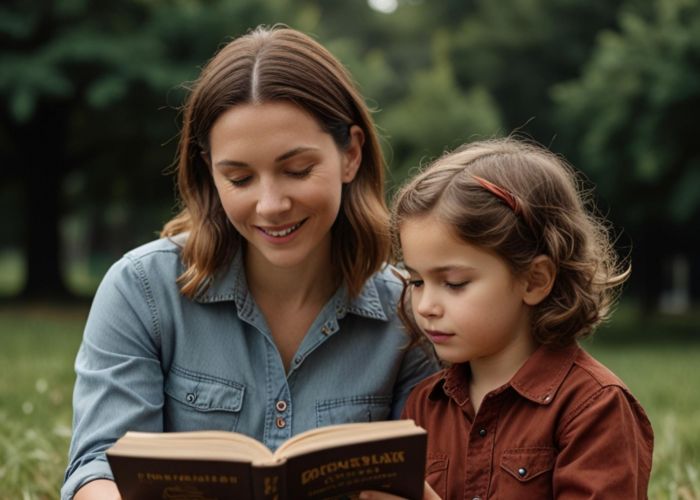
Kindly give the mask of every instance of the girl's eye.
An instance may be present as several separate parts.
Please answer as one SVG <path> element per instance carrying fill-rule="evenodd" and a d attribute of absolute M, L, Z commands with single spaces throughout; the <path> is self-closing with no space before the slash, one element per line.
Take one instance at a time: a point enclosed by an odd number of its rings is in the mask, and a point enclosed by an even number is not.
<path fill-rule="evenodd" d="M 307 167 L 300 171 L 290 171 L 289 170 L 288 175 L 295 178 L 302 178 L 307 177 L 310 173 L 313 167 L 313 165 Z"/>
<path fill-rule="evenodd" d="M 422 286 L 423 284 L 423 280 L 408 280 L 407 282 L 408 286 L 415 288 L 418 288 Z"/>
<path fill-rule="evenodd" d="M 452 282 L 445 282 L 445 285 L 448 289 L 457 290 L 461 289 L 466 286 L 469 282 L 470 281 L 465 281 L 461 282 L 456 282 L 458 283 Z"/>
<path fill-rule="evenodd" d="M 234 186 L 238 187 L 242 187 L 243 186 L 249 182 L 251 178 L 250 176 L 234 179 L 228 179 L 230 183 Z"/>

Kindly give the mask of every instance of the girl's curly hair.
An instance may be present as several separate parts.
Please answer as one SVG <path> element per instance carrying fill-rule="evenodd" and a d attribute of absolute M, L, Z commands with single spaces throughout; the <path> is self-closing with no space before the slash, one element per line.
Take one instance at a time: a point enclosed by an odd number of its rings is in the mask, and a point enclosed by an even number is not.
<path fill-rule="evenodd" d="M 399 233 L 403 221 L 416 216 L 433 215 L 453 227 L 456 235 L 464 241 L 493 251 L 502 257 L 515 275 L 523 274 L 537 255 L 547 255 L 553 262 L 557 271 L 555 282 L 548 297 L 532 309 L 531 332 L 538 343 L 564 345 L 591 334 L 599 323 L 607 318 L 618 296 L 619 287 L 630 274 L 630 266 L 619 260 L 613 248 L 609 223 L 597 214 L 588 191 L 582 190 L 582 182 L 566 161 L 544 148 L 519 139 L 505 138 L 470 143 L 444 155 L 419 173 L 398 191 L 394 198 L 392 213 L 392 235 L 395 260 L 402 260 Z M 398 311 L 414 341 L 420 341 L 422 336 L 410 312 L 410 290 L 406 287 Z M 517 210 L 487 189 L 480 180 L 486 180 L 513 196 Z"/>

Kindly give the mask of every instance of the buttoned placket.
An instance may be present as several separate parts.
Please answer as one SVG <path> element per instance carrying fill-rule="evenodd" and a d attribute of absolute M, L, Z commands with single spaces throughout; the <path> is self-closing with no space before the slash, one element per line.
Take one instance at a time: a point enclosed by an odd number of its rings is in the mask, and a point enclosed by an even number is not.
<path fill-rule="evenodd" d="M 474 500 L 479 500 L 487 498 L 489 485 L 493 467 L 493 454 L 497 416 L 498 415 L 497 400 L 492 394 L 488 394 L 484 398 L 474 419 L 469 435 L 468 447 L 469 459 L 465 476 L 465 497 Z"/>
<path fill-rule="evenodd" d="M 274 450 L 293 435 L 293 395 L 290 389 L 290 381 L 302 366 L 305 359 L 329 337 L 339 329 L 337 318 L 345 314 L 346 308 L 338 305 L 338 296 L 328 305 L 314 323 L 304 339 L 293 359 L 288 373 L 285 373 L 279 352 L 272 338 L 271 334 L 265 327 L 259 312 L 257 314 L 259 321 L 249 321 L 267 338 L 267 366 L 268 380 L 266 381 L 268 401 L 264 434 L 264 444 Z M 281 385 L 276 386 L 278 381 L 282 381 Z"/>

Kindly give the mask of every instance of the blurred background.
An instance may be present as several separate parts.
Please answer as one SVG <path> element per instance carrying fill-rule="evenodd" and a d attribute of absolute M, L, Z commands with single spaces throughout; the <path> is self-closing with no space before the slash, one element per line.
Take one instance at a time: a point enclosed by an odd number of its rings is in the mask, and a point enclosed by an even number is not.
<path fill-rule="evenodd" d="M 648 410 L 657 435 L 651 498 L 700 498 L 700 404 L 697 369 L 700 358 L 700 146 L 696 121 L 700 115 L 700 1 L 688 0 L 126 0 L 111 2 L 80 0 L 6 1 L 0 7 L 0 346 L 0 498 L 55 498 L 65 463 L 71 416 L 72 365 L 92 295 L 107 267 L 129 249 L 152 239 L 177 208 L 172 167 L 179 128 L 179 112 L 188 84 L 222 44 L 260 24 L 284 23 L 316 37 L 349 68 L 372 110 L 381 131 L 390 171 L 390 191 L 418 166 L 463 142 L 518 132 L 565 156 L 584 176 L 600 211 L 612 220 L 620 254 L 631 257 L 633 272 L 616 315 L 586 346 L 625 380 Z"/>

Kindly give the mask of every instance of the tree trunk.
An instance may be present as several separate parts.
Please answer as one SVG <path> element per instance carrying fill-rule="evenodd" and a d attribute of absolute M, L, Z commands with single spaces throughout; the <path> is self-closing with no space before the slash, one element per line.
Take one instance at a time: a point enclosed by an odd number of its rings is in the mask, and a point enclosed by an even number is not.
<path fill-rule="evenodd" d="M 69 167 L 66 146 L 66 116 L 59 110 L 45 106 L 36 112 L 30 122 L 17 126 L 17 145 L 19 149 L 18 162 L 13 168 L 19 169 L 24 203 L 24 227 L 23 250 L 26 266 L 26 280 L 21 294 L 23 298 L 38 299 L 62 299 L 71 296 L 65 281 L 61 263 L 61 244 L 59 227 L 62 213 L 62 186 Z"/>

